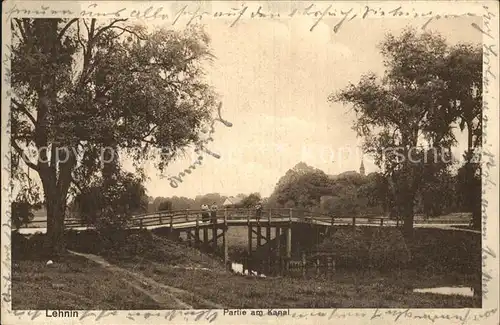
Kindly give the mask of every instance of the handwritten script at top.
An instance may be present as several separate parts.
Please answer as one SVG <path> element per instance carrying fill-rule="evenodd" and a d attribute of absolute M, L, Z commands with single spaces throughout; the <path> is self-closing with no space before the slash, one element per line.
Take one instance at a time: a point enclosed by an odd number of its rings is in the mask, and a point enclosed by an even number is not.
<path fill-rule="evenodd" d="M 462 16 L 475 16 L 471 13 L 465 13 L 458 15 L 442 15 L 431 11 L 419 12 L 412 8 L 407 10 L 402 6 L 396 6 L 390 10 L 384 10 L 380 8 L 365 6 L 356 12 L 353 8 L 343 10 L 334 8 L 332 4 L 311 4 L 302 8 L 295 8 L 288 12 L 280 12 L 267 10 L 257 5 L 250 6 L 245 4 L 241 6 L 223 11 L 208 12 L 201 8 L 187 5 L 170 14 L 165 7 L 152 5 L 140 10 L 123 7 L 116 10 L 106 11 L 95 3 L 78 12 L 70 9 L 60 9 L 63 4 L 59 4 L 57 8 L 41 4 L 39 8 L 23 8 L 17 4 L 4 12 L 8 19 L 12 17 L 28 16 L 35 18 L 39 16 L 55 15 L 59 17 L 106 18 L 133 18 L 147 20 L 163 20 L 174 25 L 183 23 L 187 26 L 200 22 L 205 19 L 229 19 L 231 27 L 235 26 L 242 18 L 256 19 L 290 19 L 296 17 L 310 17 L 313 22 L 308 30 L 313 31 L 320 22 L 327 18 L 340 19 L 332 28 L 336 34 L 344 24 L 357 18 L 362 19 L 380 17 L 426 18 L 427 20 L 422 26 L 423 30 L 433 21 L 445 18 L 450 18 Z"/>

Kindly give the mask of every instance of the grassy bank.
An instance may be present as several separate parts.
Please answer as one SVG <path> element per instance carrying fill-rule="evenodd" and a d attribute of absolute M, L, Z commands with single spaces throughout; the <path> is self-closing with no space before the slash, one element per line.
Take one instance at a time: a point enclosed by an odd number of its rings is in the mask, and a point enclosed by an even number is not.
<path fill-rule="evenodd" d="M 465 274 L 480 274 L 481 270 L 481 236 L 472 232 L 460 231 L 452 231 L 440 229 L 426 228 L 414 228 L 414 236 L 412 240 L 406 240 L 406 244 L 411 254 L 411 262 L 407 267 L 413 270 L 417 270 L 422 272 L 441 273 L 445 274 L 449 271 L 458 270 Z M 234 260 L 239 261 L 248 248 L 247 229 L 243 227 L 230 227 L 227 233 L 227 237 L 229 248 L 229 256 Z M 358 227 L 357 229 L 361 234 L 359 240 L 366 244 L 367 248 L 370 246 L 374 233 L 379 228 L 375 227 Z M 355 255 L 355 250 L 350 251 L 350 247 L 344 247 L 346 255 Z M 345 230 L 349 231 L 350 226 L 337 226 L 336 230 Z M 361 264 L 364 257 L 359 257 Z M 344 265 L 346 268 L 350 265 Z M 254 243 L 253 247 L 255 247 L 255 238 Z"/>
<path fill-rule="evenodd" d="M 45 264 L 47 260 L 25 259 L 17 259 L 12 262 L 12 308 L 24 310 L 36 309 L 40 310 L 49 309 L 63 309 L 68 310 L 75 309 L 82 310 L 131 309 L 158 309 L 158 304 L 153 300 L 139 291 L 129 287 L 122 279 L 118 278 L 100 266 L 83 258 L 68 254 L 62 257 L 62 261 L 49 266 Z"/>
<path fill-rule="evenodd" d="M 452 308 L 481 307 L 481 298 L 412 293 L 413 289 L 437 286 L 473 285 L 478 280 L 473 277 L 455 272 L 446 276 L 427 274 L 407 270 L 388 273 L 366 271 L 340 270 L 329 280 L 324 277 L 302 279 L 298 278 L 262 278 L 223 274 L 198 270 L 184 270 L 173 268 L 148 261 L 143 261 L 138 264 L 130 262 L 118 262 L 124 268 L 135 268 L 159 282 L 179 287 L 215 301 L 230 308 L 264 308 L 268 307 L 285 308 L 376 308 Z"/>
<path fill-rule="evenodd" d="M 147 231 L 129 233 L 112 241 L 105 241 L 93 232 L 69 232 L 66 237 L 68 248 L 75 251 L 99 255 L 114 264 L 153 279 L 158 283 L 181 289 L 229 308 L 249 308 L 284 307 L 292 308 L 325 307 L 361 308 L 365 307 L 396 308 L 460 308 L 481 306 L 481 298 L 413 293 L 413 289 L 441 286 L 459 286 L 480 287 L 480 236 L 472 233 L 434 229 L 416 229 L 414 240 L 408 243 L 413 259 L 411 267 L 382 272 L 371 269 L 339 268 L 329 279 L 325 276 L 312 276 L 305 278 L 261 278 L 240 276 L 226 271 L 220 259 L 200 252 L 183 244 L 157 236 Z M 41 255 L 41 245 L 44 235 L 35 235 L 28 239 L 21 236 L 13 236 L 13 309 L 66 309 L 77 308 L 100 309 L 161 309 L 156 301 L 112 274 L 101 266 L 74 256 L 65 256 L 52 266 L 44 265 L 47 259 Z M 229 237 L 229 242 L 232 247 L 246 246 L 246 237 L 233 232 Z M 189 304 L 196 308 L 207 307 L 202 303 L 192 299 Z M 371 231 L 368 226 L 363 231 L 368 241 Z"/>

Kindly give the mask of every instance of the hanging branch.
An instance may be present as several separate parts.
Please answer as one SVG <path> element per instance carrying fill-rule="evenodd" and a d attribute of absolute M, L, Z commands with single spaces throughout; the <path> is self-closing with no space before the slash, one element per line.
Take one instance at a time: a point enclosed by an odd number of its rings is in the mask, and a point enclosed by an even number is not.
<path fill-rule="evenodd" d="M 24 152 L 15 141 L 16 140 L 12 140 L 11 143 L 11 145 L 21 157 L 27 166 L 34 170 L 39 171 L 39 166 L 31 161 L 26 156 Z"/>

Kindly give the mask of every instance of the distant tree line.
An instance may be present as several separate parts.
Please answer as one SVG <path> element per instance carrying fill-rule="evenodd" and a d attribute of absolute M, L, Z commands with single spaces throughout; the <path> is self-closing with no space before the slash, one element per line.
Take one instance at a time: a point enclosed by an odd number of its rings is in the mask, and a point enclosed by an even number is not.
<path fill-rule="evenodd" d="M 390 183 L 383 173 L 371 173 L 365 176 L 351 170 L 338 175 L 328 175 L 322 171 L 300 162 L 286 173 L 278 182 L 267 203 L 268 207 L 277 207 L 308 209 L 330 213 L 337 216 L 384 215 L 391 217 L 396 217 L 400 214 L 395 203 L 396 198 L 391 188 Z M 424 215 L 428 217 L 436 217 L 447 213 L 468 211 L 467 201 L 463 201 L 462 194 L 465 180 L 460 170 L 454 175 L 450 172 L 441 174 L 439 181 L 429 182 L 420 188 L 416 196 L 414 213 Z"/>
<path fill-rule="evenodd" d="M 229 197 L 216 193 L 210 193 L 203 195 L 198 195 L 193 199 L 191 198 L 174 196 L 170 197 L 149 197 L 148 212 L 164 211 L 169 210 L 180 210 L 189 209 L 196 210 L 200 209 L 203 204 L 211 205 L 215 203 L 218 207 L 222 207 L 223 203 Z M 241 193 L 235 196 L 239 200 L 235 207 L 247 208 L 255 206 L 262 199 L 260 193 L 252 193 L 247 195 Z"/>

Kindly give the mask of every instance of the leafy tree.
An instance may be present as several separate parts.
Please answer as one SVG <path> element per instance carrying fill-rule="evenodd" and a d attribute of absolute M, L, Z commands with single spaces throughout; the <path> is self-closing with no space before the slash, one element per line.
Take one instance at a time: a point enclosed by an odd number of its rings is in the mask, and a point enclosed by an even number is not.
<path fill-rule="evenodd" d="M 309 166 L 302 162 L 300 162 L 286 173 L 278 182 L 273 193 L 269 199 L 269 203 L 274 205 L 290 207 L 293 203 L 295 208 L 309 208 L 315 206 L 319 206 L 320 196 L 329 194 L 330 190 L 328 188 L 328 176 L 322 171 Z"/>
<path fill-rule="evenodd" d="M 247 208 L 251 208 L 255 207 L 257 203 L 261 201 L 261 197 L 260 193 L 252 193 L 243 199 L 241 202 L 242 207 Z"/>
<path fill-rule="evenodd" d="M 10 79 L 12 87 L 11 110 L 11 143 L 13 160 L 25 163 L 13 165 L 12 175 L 23 187 L 28 186 L 19 175 L 27 168 L 34 170 L 41 180 L 47 211 L 47 248 L 57 255 L 63 248 L 63 233 L 66 205 L 69 191 L 78 188 L 85 193 L 105 172 L 107 162 L 118 159 L 119 154 L 129 154 L 139 167 L 140 162 L 158 157 L 157 167 L 161 170 L 188 145 L 201 142 L 201 130 L 209 125 L 211 112 L 216 103 L 215 96 L 203 78 L 202 62 L 212 59 L 209 49 L 209 37 L 196 26 L 180 31 L 161 29 L 149 32 L 143 27 L 128 25 L 126 19 L 105 20 L 89 19 L 12 19 L 13 41 Z M 35 160 L 26 153 L 34 151 L 39 153 Z"/>
<path fill-rule="evenodd" d="M 21 227 L 28 224 L 34 217 L 33 208 L 32 204 L 28 201 L 24 200 L 16 200 L 12 202 L 11 211 L 11 216 L 14 229 L 17 230 Z"/>
<path fill-rule="evenodd" d="M 481 228 L 481 165 L 477 162 L 481 160 L 480 150 L 482 146 L 482 68 L 483 59 L 482 56 L 483 50 L 480 45 L 460 44 L 451 49 L 450 54 L 447 59 L 447 92 L 445 95 L 454 100 L 450 100 L 449 105 L 454 107 L 457 111 L 459 127 L 462 131 L 467 129 L 467 150 L 464 155 L 464 163 L 459 172 L 458 180 L 460 183 L 458 187 L 463 209 L 472 213 L 473 226 L 476 230 Z"/>
<path fill-rule="evenodd" d="M 358 194 L 358 198 L 364 198 L 366 201 L 366 210 L 370 210 L 370 208 L 375 211 L 384 213 L 385 214 L 390 214 L 390 208 L 393 203 L 393 197 L 388 184 L 386 177 L 381 173 L 370 173 L 366 178 L 366 182 L 359 187 L 357 192 Z"/>
<path fill-rule="evenodd" d="M 144 213 L 147 209 L 148 201 L 145 188 L 142 183 L 141 179 L 137 178 L 131 173 L 120 173 L 113 178 L 113 181 L 102 180 L 86 188 L 75 197 L 75 203 L 80 216 L 84 222 L 95 226 L 100 230 L 104 232 L 109 230 L 122 229 L 127 225 L 132 214 L 137 213 Z"/>
<path fill-rule="evenodd" d="M 475 162 L 466 154 L 464 155 L 465 161 L 464 165 L 459 168 L 456 178 L 456 183 L 455 183 L 458 202 L 461 209 L 465 211 L 472 212 L 472 226 L 476 229 L 481 229 L 481 203 L 482 195 L 481 166 L 476 162 Z"/>
<path fill-rule="evenodd" d="M 467 144 L 468 152 L 472 152 L 476 148 L 480 148 L 482 144 L 482 68 L 483 60 L 482 56 L 483 50 L 481 46 L 468 44 L 459 44 L 451 49 L 450 53 L 446 59 L 446 69 L 444 72 L 447 86 L 443 95 L 449 102 L 447 103 L 457 111 L 459 127 L 462 131 L 467 127 Z"/>
<path fill-rule="evenodd" d="M 362 214 L 380 213 L 380 202 L 369 196 L 374 194 L 368 190 L 376 187 L 368 184 L 374 182 L 373 175 L 365 176 L 353 171 L 349 171 L 338 175 L 327 175 L 322 171 L 308 166 L 301 162 L 297 166 L 287 172 L 280 180 L 268 201 L 271 206 L 280 206 L 319 210 L 340 216 L 348 216 Z M 373 203 L 369 204 L 370 199 Z"/>
<path fill-rule="evenodd" d="M 181 197 L 173 196 L 175 197 L 168 198 L 172 203 L 172 209 L 175 210 L 194 209 L 198 209 L 201 207 L 195 205 L 194 200 L 186 197 Z"/>
<path fill-rule="evenodd" d="M 201 205 L 204 204 L 211 205 L 215 202 L 216 205 L 220 206 L 224 202 L 225 198 L 218 193 L 208 193 L 206 194 L 197 196 L 194 201 L 194 207 L 192 208 L 199 209 L 200 209 Z"/>
<path fill-rule="evenodd" d="M 171 211 L 172 209 L 172 201 L 166 200 L 161 203 L 160 203 L 158 207 L 158 211 Z"/>
<path fill-rule="evenodd" d="M 204 195 L 198 195 L 195 199 L 184 197 L 179 197 L 175 196 L 171 197 L 157 197 L 153 199 L 148 210 L 152 212 L 158 211 L 160 204 L 166 200 L 170 201 L 172 204 L 171 210 L 201 209 L 200 208 L 202 204 L 207 204 L 211 205 L 214 201 L 220 207 L 227 197 L 221 195 L 218 193 L 209 193 Z"/>
<path fill-rule="evenodd" d="M 395 196 L 395 203 L 404 220 L 404 232 L 407 237 L 411 237 L 413 233 L 415 198 L 420 185 L 423 171 L 422 160 L 431 151 L 440 157 L 444 154 L 442 148 L 450 146 L 456 142 L 452 130 L 452 123 L 456 118 L 455 107 L 449 105 L 449 99 L 445 94 L 446 87 L 442 72 L 446 71 L 447 45 L 442 37 L 429 33 L 418 34 L 413 30 L 406 30 L 398 37 L 389 34 L 380 45 L 386 69 L 384 78 L 379 79 L 373 74 L 364 75 L 357 85 L 352 84 L 345 89 L 329 97 L 330 101 L 352 105 L 357 116 L 353 128 L 365 139 L 364 150 L 374 156 L 376 164 L 383 170 L 394 190 Z M 426 148 L 419 141 L 424 134 Z"/>
<path fill-rule="evenodd" d="M 38 186 L 31 182 L 29 172 L 24 172 L 19 170 L 19 161 L 14 156 L 11 163 L 11 169 L 17 172 L 17 177 L 25 181 L 29 185 L 20 189 L 11 205 L 11 216 L 12 226 L 14 230 L 18 230 L 20 227 L 25 226 L 34 219 L 34 210 L 39 210 L 42 206 L 42 202 L 39 195 Z M 11 181 L 11 191 L 14 191 L 14 183 Z"/>

